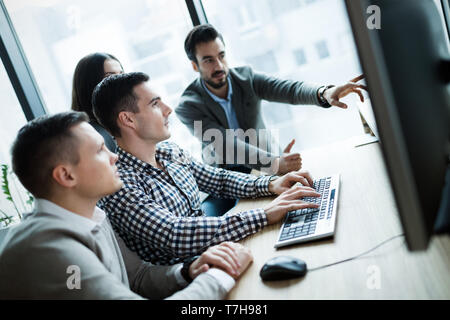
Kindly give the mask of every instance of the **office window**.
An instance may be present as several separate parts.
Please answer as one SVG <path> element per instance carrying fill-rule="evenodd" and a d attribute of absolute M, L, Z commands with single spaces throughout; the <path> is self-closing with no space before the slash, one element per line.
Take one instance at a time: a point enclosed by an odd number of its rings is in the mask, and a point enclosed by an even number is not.
<path fill-rule="evenodd" d="M 272 12 L 274 16 L 282 15 L 282 14 L 291 11 L 289 10 L 294 10 L 302 5 L 300 0 L 278 0 L 276 1 L 269 1 L 269 5 Z"/>
<path fill-rule="evenodd" d="M 307 62 L 305 51 L 304 49 L 297 49 L 293 51 L 297 65 L 300 66 L 306 64 Z"/>
<path fill-rule="evenodd" d="M 22 213 L 27 209 L 26 204 L 27 196 L 23 188 L 17 178 L 11 174 L 11 156 L 10 152 L 11 146 L 20 128 L 27 122 L 21 108 L 6 72 L 3 64 L 0 59 L 0 94 L 2 101 L 0 112 L 0 164 L 2 169 L 4 165 L 8 166 L 7 174 L 9 185 L 8 187 L 12 196 L 16 203 L 17 209 Z M 12 202 L 8 200 L 4 189 L 3 170 L 0 171 L 0 183 L 2 187 L 0 190 L 0 228 L 5 225 L 3 219 L 6 216 L 17 216 L 16 210 Z"/>
<path fill-rule="evenodd" d="M 237 13 L 238 23 L 242 30 L 250 30 L 254 27 L 257 27 L 258 23 L 259 23 L 254 14 L 254 9 L 252 8 L 252 4 L 244 3 L 238 7 L 236 11 Z"/>
<path fill-rule="evenodd" d="M 70 109 L 73 72 L 78 61 L 84 56 L 93 52 L 105 52 L 113 54 L 120 60 L 126 72 L 141 71 L 148 73 L 152 83 L 167 104 L 175 108 L 183 91 L 196 76 L 184 51 L 184 39 L 193 26 L 184 0 L 144 0 L 124 1 L 92 0 L 28 1 L 4 0 L 5 4 L 19 37 L 49 112 L 54 113 Z M 181 124 L 175 114 L 170 117 L 172 138 L 171 139 L 190 151 L 199 150 L 196 141 L 185 126 Z"/>
<path fill-rule="evenodd" d="M 317 54 L 320 59 L 324 59 L 330 56 L 328 48 L 326 41 L 320 41 L 315 44 L 315 49 L 316 47 Z"/>
<path fill-rule="evenodd" d="M 266 72 L 275 73 L 278 71 L 278 67 L 276 59 L 274 54 L 273 51 L 268 51 L 268 52 L 258 55 L 247 58 L 247 62 L 254 67 L 259 70 L 265 70 Z"/>
<path fill-rule="evenodd" d="M 209 22 L 215 26 L 224 36 L 228 60 L 230 67 L 245 65 L 251 65 L 255 71 L 263 72 L 280 78 L 305 81 L 323 85 L 344 83 L 362 73 L 345 7 L 343 0 L 290 1 L 256 0 L 203 0 L 203 5 Z M 296 150 L 306 149 L 363 134 L 363 129 L 355 103 L 357 95 L 347 97 L 343 101 L 352 105 L 347 111 L 335 107 L 328 109 L 312 106 L 289 106 L 281 109 L 279 104 L 262 102 L 263 117 L 268 128 L 279 130 L 280 144 L 283 148 L 294 136 L 298 137 L 295 147 Z M 257 22 L 252 29 L 241 29 L 236 17 L 236 8 L 241 6 L 252 8 L 252 19 Z"/>

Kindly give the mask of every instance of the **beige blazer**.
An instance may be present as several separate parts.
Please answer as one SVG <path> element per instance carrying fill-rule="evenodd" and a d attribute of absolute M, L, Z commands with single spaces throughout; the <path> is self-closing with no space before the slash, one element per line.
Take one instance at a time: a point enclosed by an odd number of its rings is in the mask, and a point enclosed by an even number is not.
<path fill-rule="evenodd" d="M 37 212 L 26 215 L 23 221 L 10 230 L 0 245 L 0 299 L 140 299 L 144 298 L 157 299 L 223 299 L 227 292 L 216 278 L 207 273 L 201 274 L 186 288 L 177 281 L 176 273 L 179 269 L 179 265 L 169 266 L 155 266 L 141 260 L 122 243 L 118 242 L 107 218 L 96 224 L 87 219 L 67 211 L 67 214 L 57 214 L 50 212 Z"/>

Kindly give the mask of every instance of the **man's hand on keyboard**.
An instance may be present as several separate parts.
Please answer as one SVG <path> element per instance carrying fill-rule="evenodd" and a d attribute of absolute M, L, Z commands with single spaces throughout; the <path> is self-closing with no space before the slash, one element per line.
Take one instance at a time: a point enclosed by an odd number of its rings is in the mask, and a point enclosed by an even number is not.
<path fill-rule="evenodd" d="M 287 212 L 301 209 L 306 208 L 318 208 L 319 205 L 299 200 L 304 197 L 318 197 L 322 195 L 317 192 L 312 188 L 304 186 L 295 186 L 288 189 L 282 193 L 265 207 L 264 210 L 267 216 L 268 224 L 273 224 L 283 219 Z"/>
<path fill-rule="evenodd" d="M 269 191 L 275 194 L 280 194 L 292 188 L 295 184 L 299 183 L 304 186 L 309 187 L 313 187 L 313 181 L 311 176 L 308 171 L 302 170 L 300 171 L 296 171 L 288 173 L 283 176 L 271 181 L 269 185 Z"/>

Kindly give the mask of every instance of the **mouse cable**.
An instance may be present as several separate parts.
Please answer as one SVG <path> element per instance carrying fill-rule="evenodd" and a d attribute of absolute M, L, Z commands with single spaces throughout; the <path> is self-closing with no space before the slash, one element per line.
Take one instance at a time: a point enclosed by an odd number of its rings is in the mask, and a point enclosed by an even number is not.
<path fill-rule="evenodd" d="M 390 238 L 382 242 L 371 249 L 367 251 L 352 257 L 342 260 L 336 262 L 321 266 L 309 269 L 307 270 L 309 271 L 313 271 L 331 266 L 346 262 L 357 259 L 373 251 L 386 243 L 390 242 L 390 241 L 399 237 L 403 237 L 404 235 L 404 233 L 397 235 Z"/>

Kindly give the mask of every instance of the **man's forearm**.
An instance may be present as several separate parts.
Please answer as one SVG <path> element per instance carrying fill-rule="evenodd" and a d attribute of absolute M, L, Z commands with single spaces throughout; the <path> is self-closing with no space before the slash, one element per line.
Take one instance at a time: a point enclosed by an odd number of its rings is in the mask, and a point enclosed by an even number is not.
<path fill-rule="evenodd" d="M 209 247 L 227 241 L 239 241 L 250 235 L 260 231 L 267 223 L 267 218 L 263 209 L 255 209 L 244 212 L 229 214 L 219 217 L 214 218 L 208 217 L 198 217 L 194 219 L 183 219 L 179 220 L 179 224 L 173 226 L 173 230 L 168 240 L 170 243 L 170 249 L 175 256 L 182 257 L 191 256 L 199 254 Z M 178 239 L 174 243 L 173 239 Z"/>

